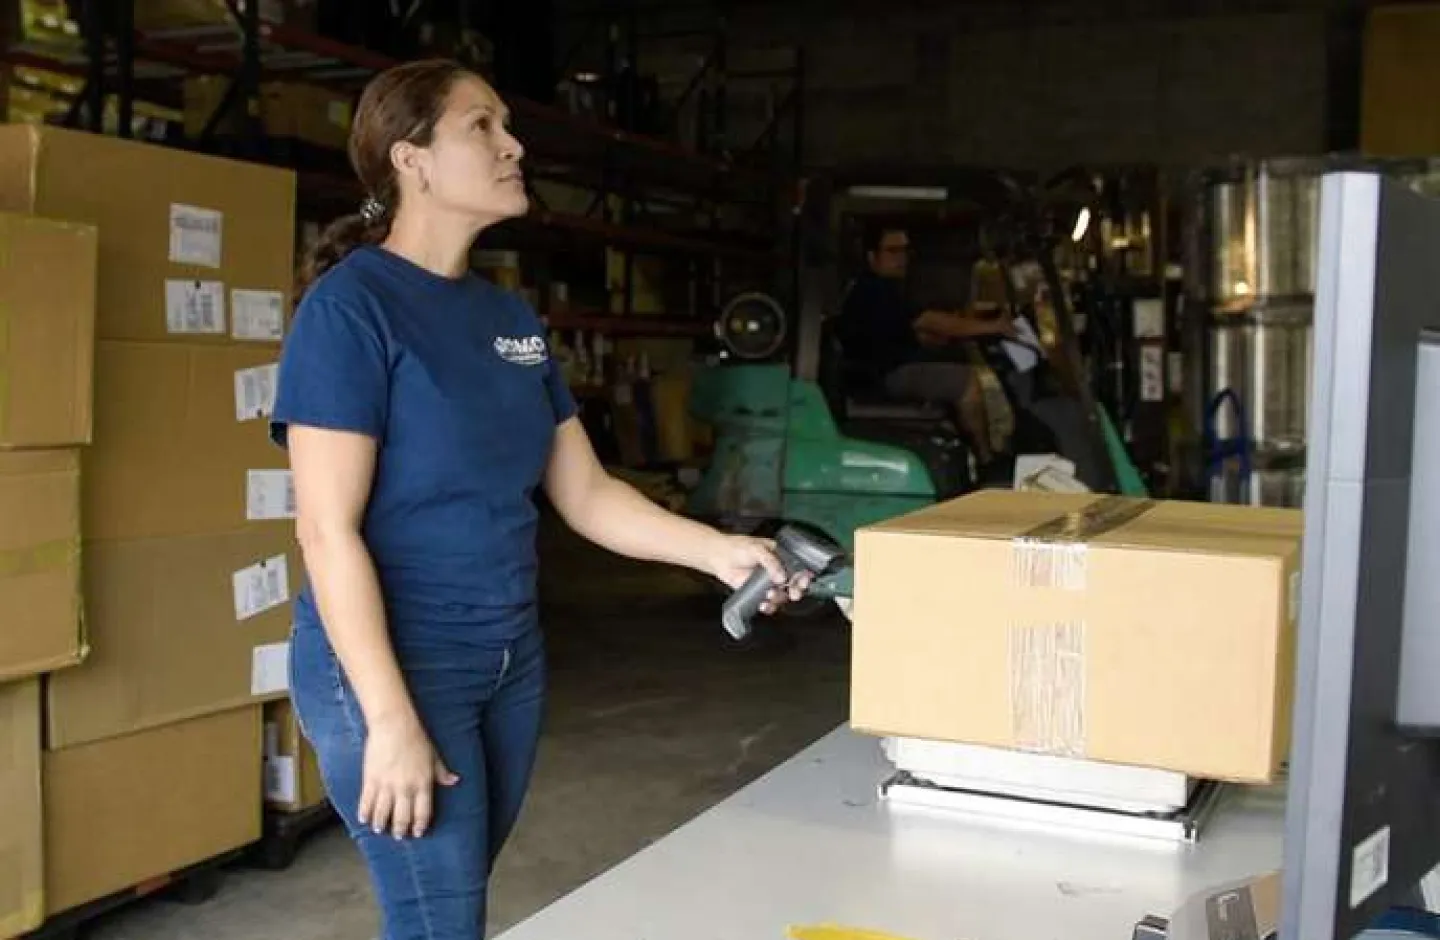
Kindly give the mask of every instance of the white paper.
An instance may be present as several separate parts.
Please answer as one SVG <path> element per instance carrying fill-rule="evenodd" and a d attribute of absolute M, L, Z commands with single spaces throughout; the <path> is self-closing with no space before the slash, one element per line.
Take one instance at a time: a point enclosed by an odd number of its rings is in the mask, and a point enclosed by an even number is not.
<path fill-rule="evenodd" d="M 232 336 L 237 339 L 255 341 L 279 341 L 283 339 L 283 314 L 284 296 L 282 292 L 242 289 L 231 289 L 231 304 Z"/>
<path fill-rule="evenodd" d="M 172 204 L 170 208 L 170 231 L 169 260 L 174 263 L 195 265 L 216 268 L 221 267 L 223 239 L 223 214 L 217 211 L 180 204 Z"/>
<path fill-rule="evenodd" d="M 1353 852 L 1350 894 L 1350 908 L 1355 909 L 1367 901 L 1389 883 L 1391 830 L 1386 825 L 1355 847 Z"/>
<path fill-rule="evenodd" d="M 1158 299 L 1139 299 L 1134 302 L 1134 336 L 1140 339 L 1163 339 L 1165 335 L 1165 312 L 1163 300 Z"/>
<path fill-rule="evenodd" d="M 1164 365 L 1164 348 L 1153 343 L 1140 347 L 1140 400 L 1144 402 L 1163 402 L 1165 398 Z"/>
<path fill-rule="evenodd" d="M 226 330 L 225 291 L 223 282 L 213 281 L 185 280 L 169 279 L 165 285 L 167 331 L 173 334 L 198 334 L 223 335 Z"/>
<path fill-rule="evenodd" d="M 283 756 L 273 756 L 265 758 L 265 796 L 268 801 L 284 804 L 294 804 L 297 800 L 296 792 L 297 786 L 295 761 L 293 757 Z"/>
<path fill-rule="evenodd" d="M 278 555 L 237 572 L 233 576 L 234 599 L 236 619 L 240 621 L 246 620 L 286 603 L 289 599 L 288 565 L 286 556 Z"/>
<path fill-rule="evenodd" d="M 247 474 L 247 521 L 263 521 L 296 518 L 296 510 L 292 471 L 286 470 L 249 470 Z"/>
<path fill-rule="evenodd" d="M 289 642 L 281 642 L 256 646 L 252 651 L 251 695 L 256 696 L 269 696 L 289 691 Z"/>
<path fill-rule="evenodd" d="M 240 422 L 268 418 L 273 412 L 278 381 L 278 363 L 236 371 L 235 378 L 236 419 Z"/>

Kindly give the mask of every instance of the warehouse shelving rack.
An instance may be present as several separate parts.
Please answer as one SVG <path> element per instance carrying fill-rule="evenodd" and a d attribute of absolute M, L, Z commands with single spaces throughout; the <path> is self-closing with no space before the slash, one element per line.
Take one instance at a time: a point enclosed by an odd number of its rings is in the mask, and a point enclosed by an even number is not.
<path fill-rule="evenodd" d="M 503 239 L 536 249 L 538 258 L 580 244 L 621 250 L 626 264 L 624 303 L 618 315 L 604 309 L 551 312 L 548 284 L 540 284 L 539 305 L 553 326 L 624 335 L 708 336 L 732 270 L 751 289 L 758 283 L 783 295 L 796 284 L 793 257 L 794 198 L 803 169 L 803 62 L 797 54 L 788 92 L 758 141 L 737 156 L 717 146 L 725 128 L 724 88 L 731 82 L 782 75 L 727 75 L 724 34 L 716 29 L 713 49 L 671 111 L 677 114 L 703 85 L 717 89 L 708 100 L 707 151 L 507 94 L 517 133 L 525 143 L 534 208 L 528 217 L 504 228 Z M 78 43 L 16 43 L 6 50 L 7 62 L 83 77 L 84 87 L 66 119 L 70 126 L 101 133 L 106 101 L 112 95 L 118 111 L 117 134 L 131 137 L 136 100 L 175 99 L 178 81 L 193 75 L 227 76 L 227 91 L 197 139 L 167 142 L 235 157 L 295 166 L 302 211 L 311 214 L 351 212 L 363 195 L 336 154 L 329 163 L 299 160 L 264 137 L 257 115 L 262 83 L 280 78 L 352 93 L 396 59 L 292 27 L 261 20 L 259 4 L 228 0 L 231 23 L 184 30 L 145 32 L 135 30 L 135 0 L 77 0 Z M 638 254 L 685 259 L 700 285 L 683 316 L 633 315 L 633 262 Z M 608 65 L 637 62 L 637 6 L 608 3 Z M 539 185 L 558 184 L 591 194 L 586 212 L 554 211 L 547 205 Z M 239 138 L 216 133 L 228 119 L 238 119 L 244 129 Z M 661 215 L 706 220 L 681 226 L 659 222 Z M 721 218 L 749 214 L 745 225 L 725 225 Z"/>

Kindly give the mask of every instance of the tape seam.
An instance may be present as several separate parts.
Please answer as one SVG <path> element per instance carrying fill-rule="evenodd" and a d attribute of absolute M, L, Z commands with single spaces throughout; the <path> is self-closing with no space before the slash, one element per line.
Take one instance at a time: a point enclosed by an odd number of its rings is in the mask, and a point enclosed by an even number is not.
<path fill-rule="evenodd" d="M 1086 628 L 1083 620 L 1057 623 L 1013 625 L 1008 631 L 1008 672 L 1011 712 L 1011 740 L 1017 749 L 1049 755 L 1080 758 L 1086 755 Z"/>
<path fill-rule="evenodd" d="M 1079 510 L 1061 514 L 1012 538 L 1011 565 L 1012 583 L 1022 587 L 1053 588 L 1072 591 L 1084 590 L 1088 582 L 1088 543 L 1098 537 L 1127 525 L 1157 505 L 1153 500 L 1115 495 L 1102 498 Z"/>

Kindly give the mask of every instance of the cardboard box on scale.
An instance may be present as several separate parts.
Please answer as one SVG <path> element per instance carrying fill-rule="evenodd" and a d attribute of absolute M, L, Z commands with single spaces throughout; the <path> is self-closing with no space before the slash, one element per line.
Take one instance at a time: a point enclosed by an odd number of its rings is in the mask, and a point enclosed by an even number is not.
<path fill-rule="evenodd" d="M 857 531 L 851 723 L 864 732 L 1016 749 L 1181 772 L 1196 777 L 1259 783 L 1272 782 L 1288 753 L 1302 517 L 1299 511 L 1084 495 L 984 491 Z"/>

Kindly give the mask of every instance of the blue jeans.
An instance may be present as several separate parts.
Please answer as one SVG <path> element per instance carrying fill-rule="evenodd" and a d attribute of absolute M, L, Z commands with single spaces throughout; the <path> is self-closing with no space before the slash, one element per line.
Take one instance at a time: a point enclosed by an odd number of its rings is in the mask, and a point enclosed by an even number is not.
<path fill-rule="evenodd" d="M 381 911 L 384 940 L 481 940 L 485 934 L 487 886 L 493 863 L 517 820 L 534 763 L 544 703 L 545 661 L 541 632 L 534 626 L 514 640 L 484 644 L 440 644 L 407 648 L 397 643 L 396 654 L 420 718 L 446 766 L 461 778 L 453 787 L 436 786 L 433 823 L 424 837 L 399 840 L 360 825 L 355 817 L 361 791 L 366 725 L 352 689 L 320 625 L 297 623 L 291 646 L 291 693 L 298 721 L 316 753 L 327 793 L 366 860 Z"/>

